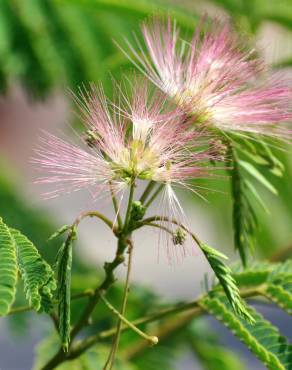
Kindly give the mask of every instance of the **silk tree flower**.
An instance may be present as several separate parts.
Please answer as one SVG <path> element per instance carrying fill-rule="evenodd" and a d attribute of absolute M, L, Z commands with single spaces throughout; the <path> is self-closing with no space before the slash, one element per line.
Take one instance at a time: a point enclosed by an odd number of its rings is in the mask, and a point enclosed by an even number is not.
<path fill-rule="evenodd" d="M 196 192 L 196 188 L 189 186 L 188 181 L 194 179 L 212 176 L 212 168 L 209 164 L 209 160 L 216 159 L 214 153 L 206 144 L 208 140 L 204 131 L 187 130 L 185 125 L 180 124 L 184 117 L 178 110 L 166 110 L 165 101 L 159 92 L 150 95 L 148 85 L 144 82 L 135 85 L 131 102 L 125 95 L 121 94 L 118 100 L 121 104 L 114 104 L 108 101 L 101 89 L 93 89 L 89 92 L 83 94 L 79 101 L 81 108 L 81 115 L 86 129 L 90 134 L 90 145 L 84 145 L 89 140 L 82 140 L 83 146 L 77 146 L 47 133 L 42 136 L 33 161 L 39 170 L 45 171 L 45 175 L 37 180 L 38 183 L 53 184 L 55 188 L 52 192 L 46 193 L 46 197 L 53 197 L 63 193 L 67 193 L 89 187 L 95 198 L 104 195 L 108 190 L 109 183 L 116 193 L 123 192 L 137 179 L 156 182 L 164 185 L 162 209 L 170 211 L 166 216 L 173 217 L 177 216 L 181 221 L 183 212 L 172 186 L 181 186 Z"/>
<path fill-rule="evenodd" d="M 203 18 L 197 27 L 192 40 L 188 43 L 180 38 L 179 30 L 170 20 L 166 23 L 155 20 L 149 24 L 143 24 L 142 29 L 146 50 L 138 41 L 138 51 L 128 42 L 132 55 L 127 55 L 139 69 L 145 75 L 159 88 L 164 92 L 192 118 L 194 122 L 200 123 L 226 131 L 238 131 L 280 137 L 285 137 L 292 132 L 282 124 L 292 120 L 291 101 L 292 96 L 291 89 L 282 77 L 276 74 L 271 75 L 264 63 L 256 54 L 254 50 L 250 50 L 235 32 L 229 22 L 224 24 L 216 20 L 207 20 Z"/>

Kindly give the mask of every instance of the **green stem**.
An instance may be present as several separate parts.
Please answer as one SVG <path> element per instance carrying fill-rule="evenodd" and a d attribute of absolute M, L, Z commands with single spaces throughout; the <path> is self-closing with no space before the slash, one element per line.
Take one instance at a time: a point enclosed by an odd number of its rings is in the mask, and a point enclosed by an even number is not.
<path fill-rule="evenodd" d="M 122 220 L 121 218 L 118 204 L 113 187 L 111 181 L 109 184 L 111 195 L 112 200 L 114 208 L 116 215 L 119 228 L 120 229 L 122 229 Z"/>
<path fill-rule="evenodd" d="M 152 181 L 150 181 L 147 186 L 139 200 L 140 200 L 141 203 L 144 204 L 147 198 L 155 186 L 156 184 L 156 182 Z"/>
<path fill-rule="evenodd" d="M 148 208 L 153 201 L 154 201 L 161 191 L 163 189 L 164 185 L 165 184 L 160 184 L 157 189 L 145 205 L 146 208 Z"/>
<path fill-rule="evenodd" d="M 123 230 L 124 234 L 127 234 L 128 228 L 129 226 L 130 216 L 132 208 L 132 204 L 134 195 L 135 187 L 135 181 L 133 178 L 131 181 L 129 196 L 128 200 L 128 204 L 125 218 Z"/>
<path fill-rule="evenodd" d="M 128 261 L 127 272 L 125 284 L 123 297 L 121 311 L 121 317 L 125 316 L 126 307 L 128 299 L 129 292 L 130 278 L 132 265 L 133 247 L 132 241 L 129 239 L 128 256 L 129 254 Z M 117 329 L 115 339 L 113 345 L 111 354 L 110 359 L 110 365 L 109 369 L 111 370 L 113 367 L 117 350 L 118 348 L 121 332 L 122 321 L 120 317 L 117 325 Z"/>
<path fill-rule="evenodd" d="M 79 215 L 79 216 L 74 222 L 72 225 L 72 229 L 73 227 L 77 227 L 84 218 L 91 217 L 95 217 L 101 220 L 113 231 L 116 236 L 117 234 L 117 230 L 112 221 L 102 214 L 96 211 L 88 211 Z"/>
<path fill-rule="evenodd" d="M 111 229 L 118 238 L 118 244 L 115 257 L 111 263 L 105 263 L 104 267 L 105 273 L 105 277 L 101 285 L 96 288 L 90 297 L 86 306 L 78 321 L 71 330 L 71 344 L 78 333 L 86 326 L 92 313 L 100 298 L 100 293 L 106 292 L 115 281 L 114 272 L 117 266 L 124 262 L 124 253 L 129 241 L 127 240 L 130 221 L 130 217 L 135 186 L 134 178 L 130 187 L 129 199 L 123 230 L 117 230 L 113 223 L 104 216 L 98 212 L 87 212 L 79 216 L 72 226 L 72 229 L 78 225 L 82 219 L 88 216 L 93 217 L 97 217 L 104 221 Z M 48 362 L 41 370 L 50 370 L 57 366 L 58 364 L 63 362 L 69 355 L 63 352 L 61 347 L 58 352 Z"/>
<path fill-rule="evenodd" d="M 153 224 L 153 222 L 161 221 L 164 222 L 170 222 L 178 226 L 188 233 L 198 245 L 200 248 L 202 244 L 199 238 L 193 233 L 185 226 L 181 223 L 174 219 L 171 219 L 165 216 L 153 216 L 151 217 L 145 218 L 144 220 L 137 224 L 135 229 L 141 228 L 142 227 L 146 225 L 154 227 L 158 227 L 172 234 L 172 232 L 168 229 L 162 225 Z"/>

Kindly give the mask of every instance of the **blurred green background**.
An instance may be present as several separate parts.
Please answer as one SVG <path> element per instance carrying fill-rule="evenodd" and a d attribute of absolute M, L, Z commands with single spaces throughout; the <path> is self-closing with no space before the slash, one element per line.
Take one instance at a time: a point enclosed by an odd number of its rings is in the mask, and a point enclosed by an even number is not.
<path fill-rule="evenodd" d="M 38 128 L 59 128 L 69 133 L 68 126 L 64 127 L 64 121 L 75 126 L 76 118 L 70 113 L 72 108 L 67 90 L 75 91 L 83 84 L 102 82 L 107 92 L 111 96 L 111 76 L 119 80 L 123 74 L 131 73 L 133 68 L 114 43 L 125 45 L 124 38 L 133 40 L 133 34 L 140 35 L 139 29 L 142 21 L 154 15 L 171 16 L 175 18 L 185 36 L 191 35 L 198 19 L 203 12 L 220 17 L 231 17 L 236 27 L 257 44 L 272 68 L 283 72 L 290 79 L 292 75 L 292 0 L 224 0 L 206 1 L 188 0 L 182 1 L 104 0 L 0 0 L 0 88 L 1 92 L 0 109 L 0 214 L 8 224 L 21 230 L 32 239 L 49 261 L 53 261 L 58 241 L 48 247 L 45 241 L 58 225 L 54 218 L 54 211 L 39 201 L 40 197 L 31 183 L 34 175 L 29 162 L 32 147 L 36 144 Z M 272 196 L 259 186 L 260 191 L 270 211 L 269 215 L 259 209 L 260 227 L 257 236 L 258 243 L 255 255 L 260 259 L 272 258 L 277 254 L 285 253 L 292 249 L 292 162 L 291 151 L 276 153 L 285 165 L 286 169 L 283 179 L 265 173 L 280 192 L 278 197 Z M 232 255 L 231 205 L 228 179 L 211 186 L 220 191 L 206 195 L 210 203 L 203 204 L 194 197 L 191 201 L 210 218 L 215 235 L 221 238 L 220 249 L 226 248 L 225 252 Z M 94 268 L 77 255 L 74 262 L 76 290 L 86 278 L 94 284 L 96 280 Z M 132 305 L 139 308 L 133 311 L 133 317 L 146 308 L 138 305 L 140 294 L 151 302 L 155 299 L 149 291 L 138 288 Z M 114 302 L 118 300 L 120 292 L 118 288 L 112 292 Z M 24 322 L 19 317 L 12 322 L 23 328 Z M 107 328 L 109 318 L 105 317 L 102 324 Z M 205 352 L 197 347 L 197 354 Z M 201 329 L 193 328 L 194 333 Z M 19 302 L 24 300 L 20 295 Z M 73 216 L 66 222 L 71 222 Z"/>

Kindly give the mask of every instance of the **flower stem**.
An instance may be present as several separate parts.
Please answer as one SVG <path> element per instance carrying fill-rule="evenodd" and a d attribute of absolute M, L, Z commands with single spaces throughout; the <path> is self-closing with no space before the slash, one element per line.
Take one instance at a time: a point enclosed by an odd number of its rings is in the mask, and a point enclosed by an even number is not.
<path fill-rule="evenodd" d="M 133 246 L 132 242 L 129 238 L 128 241 L 128 256 L 129 254 L 128 261 L 127 272 L 124 290 L 123 299 L 122 301 L 121 312 L 117 314 L 119 314 L 119 320 L 118 320 L 116 333 L 108 360 L 104 366 L 104 370 L 106 370 L 108 365 L 110 370 L 112 369 L 114 364 L 115 358 L 119 343 L 121 331 L 122 319 L 120 318 L 124 317 L 128 298 L 130 281 L 131 270 L 132 266 Z"/>
<path fill-rule="evenodd" d="M 129 225 L 130 218 L 132 206 L 133 199 L 134 195 L 135 187 L 135 182 L 133 178 L 131 182 L 129 196 L 127 209 L 125 218 L 123 230 L 124 234 L 127 234 L 128 229 Z"/>
<path fill-rule="evenodd" d="M 160 184 L 154 193 L 151 197 L 147 202 L 145 205 L 146 208 L 148 208 L 153 201 L 154 201 L 161 191 L 163 189 L 164 185 L 165 184 Z"/>
<path fill-rule="evenodd" d="M 99 212 L 95 211 L 86 211 L 88 212 L 81 213 L 72 225 L 72 229 L 73 227 L 77 227 L 81 221 L 85 218 L 90 217 L 94 217 L 98 218 L 104 222 L 114 233 L 116 236 L 117 232 L 116 228 L 114 225 L 111 220 Z"/>
<path fill-rule="evenodd" d="M 142 195 L 139 199 L 142 204 L 147 200 L 147 198 L 155 186 L 157 184 L 153 181 L 150 181 L 144 191 Z"/>
<path fill-rule="evenodd" d="M 109 182 L 110 191 L 113 204 L 116 215 L 119 228 L 120 229 L 122 229 L 122 221 L 120 213 L 118 204 L 113 187 L 111 182 Z"/>

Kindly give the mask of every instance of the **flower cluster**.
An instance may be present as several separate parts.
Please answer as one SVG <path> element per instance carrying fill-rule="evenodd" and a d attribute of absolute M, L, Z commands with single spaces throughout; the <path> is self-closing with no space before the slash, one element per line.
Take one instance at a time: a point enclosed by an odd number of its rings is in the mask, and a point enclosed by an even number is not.
<path fill-rule="evenodd" d="M 201 20 L 190 43 L 181 40 L 178 29 L 169 19 L 166 23 L 155 20 L 149 25 L 144 24 L 142 30 L 147 51 L 139 44 L 138 52 L 130 45 L 132 56 L 128 56 L 143 74 L 159 89 L 153 90 L 146 79 L 135 79 L 130 97 L 118 86 L 118 102 L 110 102 L 104 94 L 102 88 L 92 88 L 89 92 L 85 92 L 77 100 L 81 108 L 81 114 L 85 127 L 84 148 L 66 142 L 49 134 L 43 136 L 34 161 L 47 173 L 37 181 L 44 183 L 54 183 L 55 189 L 46 195 L 52 196 L 85 188 L 92 188 L 95 199 L 109 189 L 116 194 L 125 191 L 139 179 L 164 185 L 162 211 L 169 217 L 178 215 L 179 221 L 184 218 L 182 209 L 172 186 L 177 185 L 196 192 L 196 188 L 188 180 L 212 176 L 214 167 L 209 164 L 215 161 L 225 161 L 226 146 L 221 140 L 220 132 L 237 131 L 283 138 L 289 136 L 291 132 L 284 123 L 292 120 L 291 104 L 291 89 L 285 81 L 276 75 L 271 75 L 254 50 L 250 51 L 233 31 L 229 23 L 221 24 L 217 19 L 210 22 Z M 184 244 L 185 235 L 172 230 L 172 242 L 177 245 Z"/>

